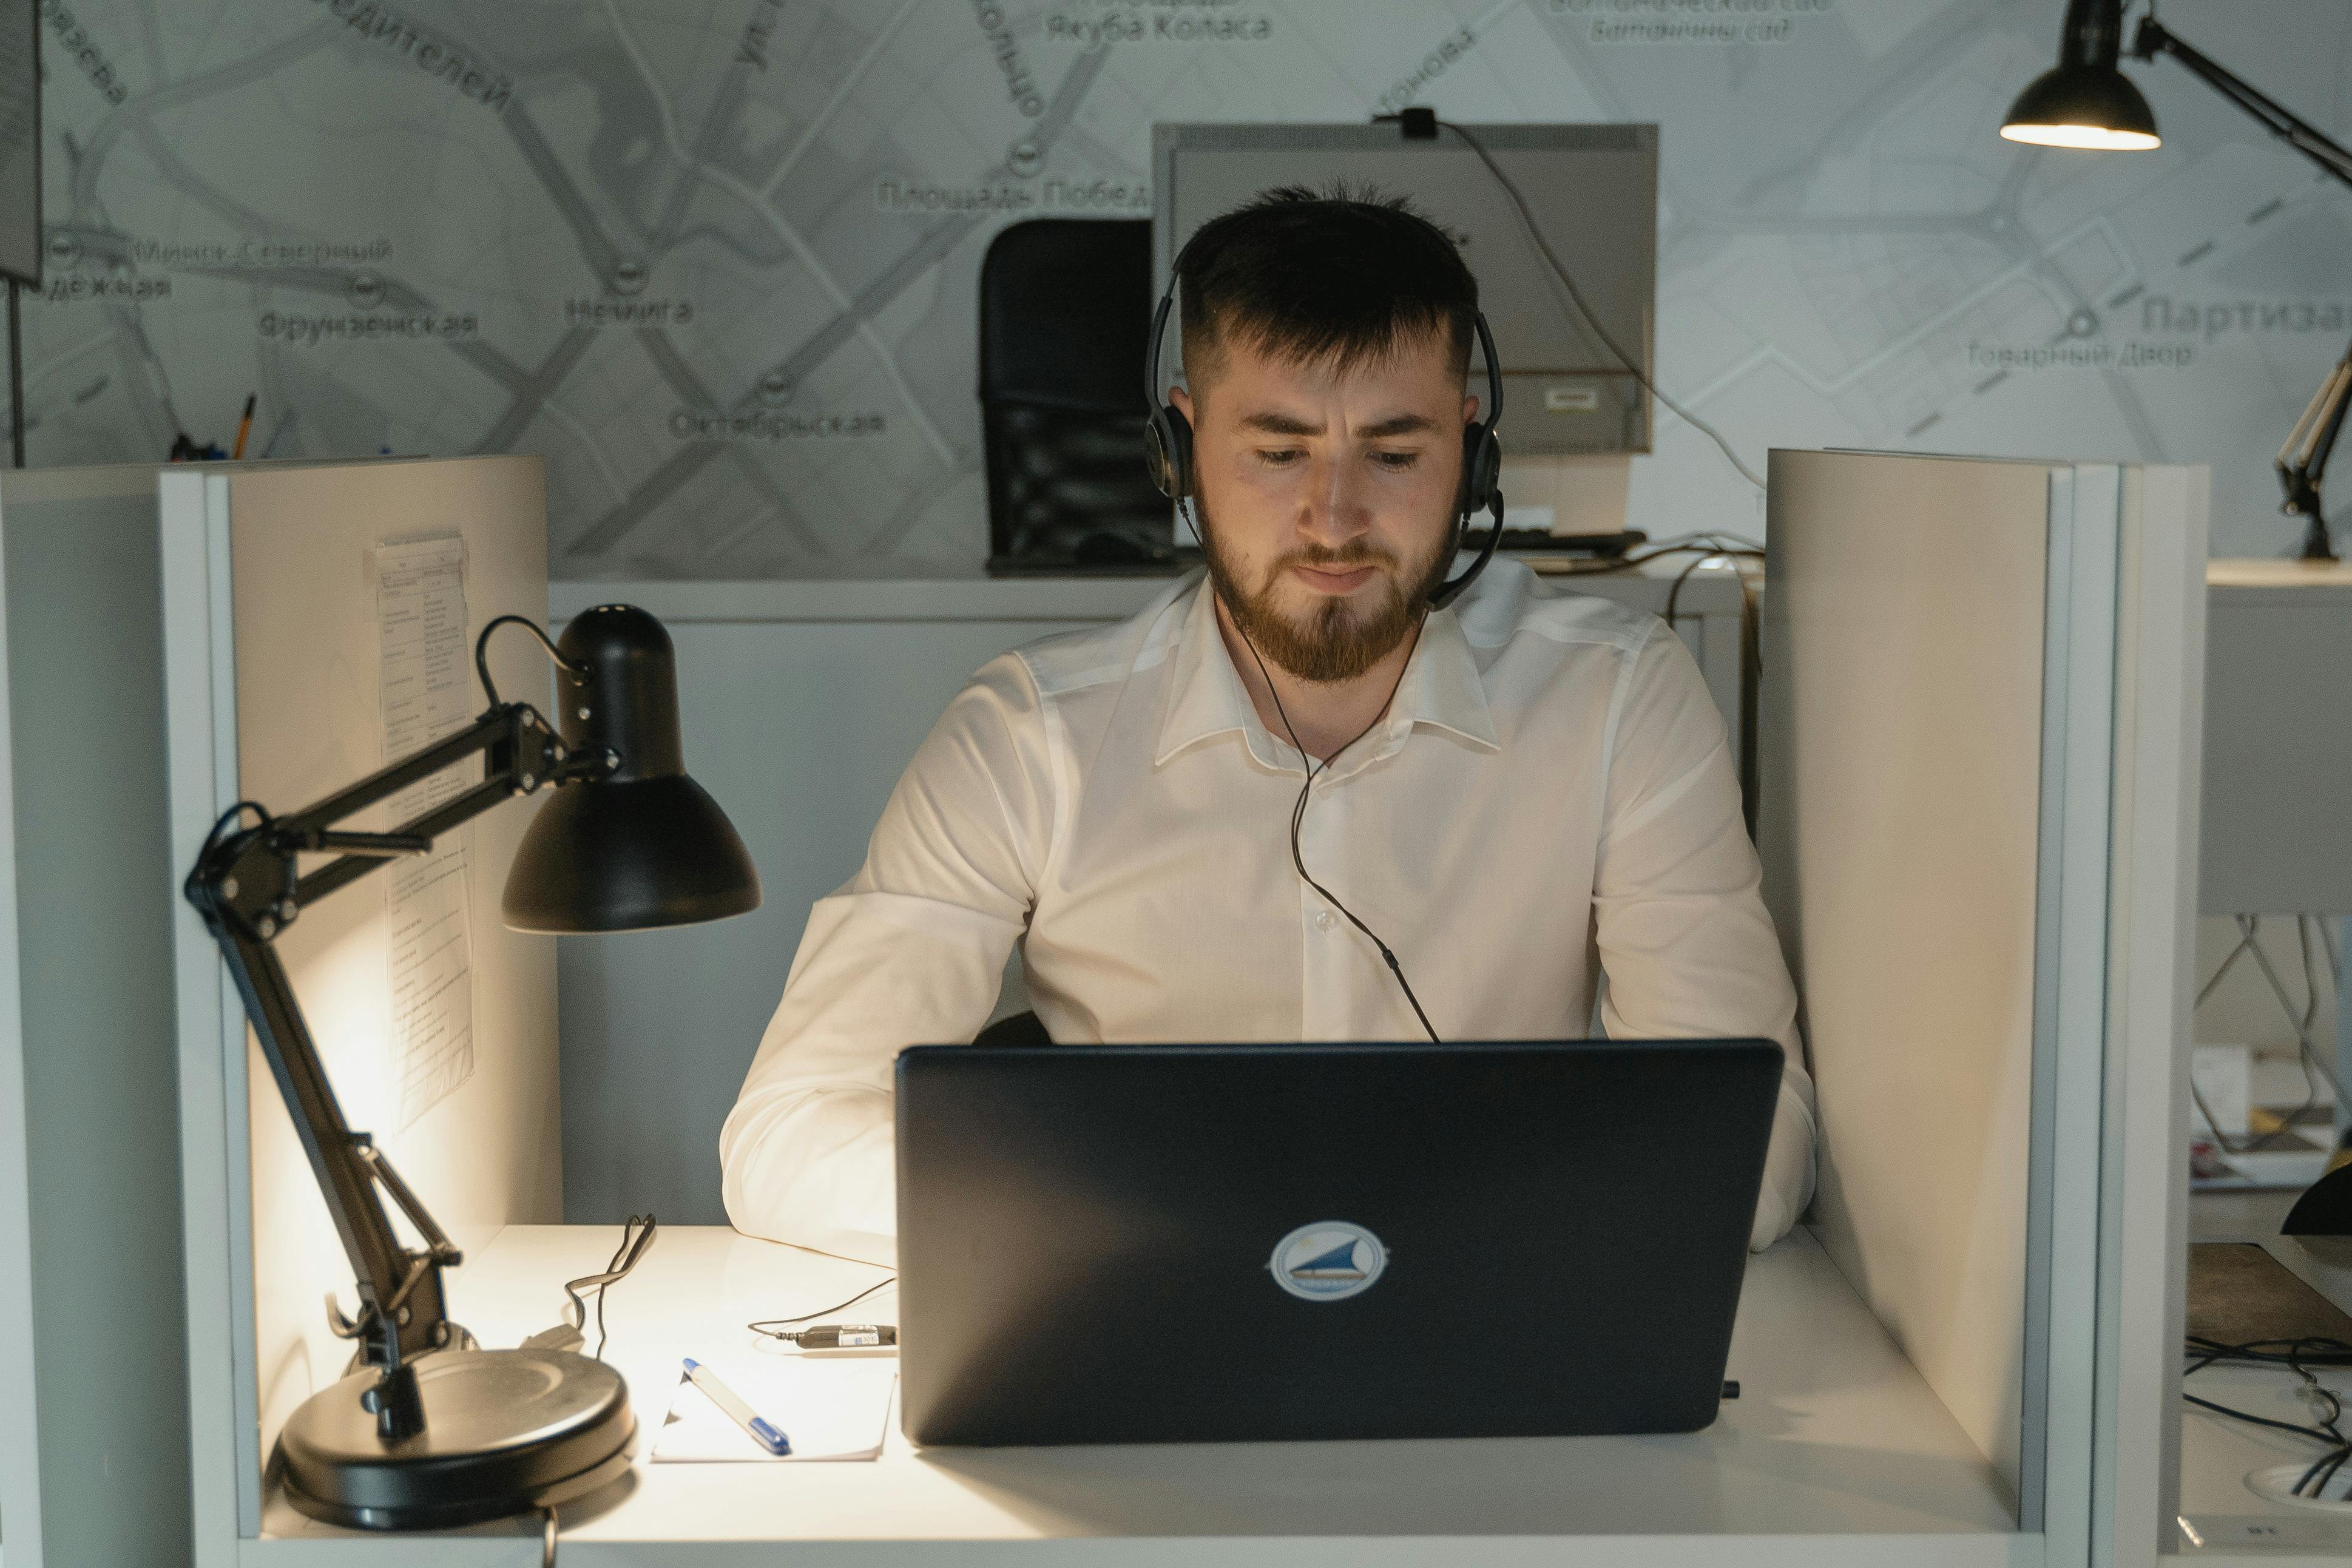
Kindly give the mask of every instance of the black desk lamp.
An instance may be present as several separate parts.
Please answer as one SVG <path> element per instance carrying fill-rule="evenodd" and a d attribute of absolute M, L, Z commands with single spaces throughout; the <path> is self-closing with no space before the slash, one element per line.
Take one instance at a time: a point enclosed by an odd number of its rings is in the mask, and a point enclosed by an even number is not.
<path fill-rule="evenodd" d="M 307 906 L 512 797 L 562 785 L 528 829 L 504 887 L 503 913 L 515 930 L 563 933 L 647 929 L 718 919 L 758 907 L 759 877 L 731 824 L 682 767 L 671 641 L 655 616 L 628 605 L 605 605 L 572 619 L 559 645 L 522 616 L 495 618 L 477 640 L 476 663 L 489 706 L 470 726 L 299 812 L 278 817 L 242 802 L 217 824 L 184 888 L 221 949 L 359 1280 L 356 1321 L 334 1313 L 336 1333 L 357 1341 L 363 1368 L 310 1398 L 286 1420 L 278 1451 L 288 1497 L 305 1515 L 342 1525 L 378 1529 L 445 1528 L 557 1504 L 614 1479 L 629 1467 L 635 1428 L 623 1378 L 600 1362 L 564 1349 L 481 1350 L 447 1317 L 441 1271 L 462 1258 L 371 1139 L 345 1122 L 272 942 Z M 530 628 L 560 668 L 561 738 L 530 704 L 499 700 L 484 657 L 490 634 L 510 621 Z M 418 781 L 478 753 L 486 757 L 482 783 L 391 832 L 348 831 L 336 826 Z M 378 1188 L 412 1221 L 425 1246 L 405 1248 L 393 1228 Z M 321 852 L 338 857 L 304 875 L 297 857 Z"/>
<path fill-rule="evenodd" d="M 2122 0 L 2068 0 L 2058 66 L 2029 85 L 2014 102 L 2000 131 L 2004 139 L 2034 144 L 2095 150 L 2145 150 L 2161 144 L 2154 116 L 2141 92 L 2121 73 Z M 2306 522 L 2300 558 L 2325 561 L 2336 559 L 2322 511 L 2320 489 L 2326 465 L 2352 400 L 2352 348 L 2347 348 L 2288 436 L 2274 462 L 2284 493 L 2282 510 Z M 2352 186 L 2352 153 L 2165 28 L 2150 10 L 2137 22 L 2130 54 L 2144 62 L 2162 54 L 2179 62 L 2336 179 Z"/>

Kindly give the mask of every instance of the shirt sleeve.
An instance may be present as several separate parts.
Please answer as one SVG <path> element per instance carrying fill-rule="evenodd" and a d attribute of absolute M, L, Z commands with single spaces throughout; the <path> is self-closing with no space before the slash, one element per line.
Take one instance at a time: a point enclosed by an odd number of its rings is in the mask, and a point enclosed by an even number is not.
<path fill-rule="evenodd" d="M 950 704 L 895 787 L 872 836 L 864 866 L 845 887 L 814 905 L 782 994 L 721 1132 L 722 1194 L 731 1224 L 749 1234 L 887 1264 L 895 1258 L 894 1062 L 907 1045 L 970 1041 L 990 1017 L 1010 950 L 1024 931 L 1054 823 L 1045 724 L 1040 695 L 1024 660 L 1007 654 L 985 667 Z"/>
<path fill-rule="evenodd" d="M 1798 998 L 1760 890 L 1760 864 L 1743 821 L 1741 798 L 1722 719 L 1682 640 L 1654 621 L 1651 635 L 1624 672 L 1612 727 L 1603 824 L 1594 877 L 1596 946 L 1608 981 L 1602 1024 L 1612 1038 L 1765 1037 L 1781 1044 L 1785 1068 L 1749 1245 L 1759 1251 L 1790 1229 L 1811 1199 L 1814 1183 L 1815 1102 L 1796 1020 Z"/>

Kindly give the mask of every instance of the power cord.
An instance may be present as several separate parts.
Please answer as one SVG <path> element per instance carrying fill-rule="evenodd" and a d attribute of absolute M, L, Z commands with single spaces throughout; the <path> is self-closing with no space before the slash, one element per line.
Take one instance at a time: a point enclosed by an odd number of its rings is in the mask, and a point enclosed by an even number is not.
<path fill-rule="evenodd" d="M 622 1239 L 604 1271 L 567 1281 L 564 1287 L 572 1328 L 582 1335 L 583 1345 L 589 1309 L 581 1293 L 585 1290 L 594 1290 L 597 1344 L 591 1356 L 600 1361 L 608 1338 L 604 1317 L 604 1304 L 607 1289 L 632 1272 L 651 1245 L 657 1232 L 657 1222 L 651 1213 L 631 1215 L 625 1221 Z"/>
<path fill-rule="evenodd" d="M 1476 154 L 1512 204 L 1520 223 L 1557 278 L 1590 331 L 1625 368 L 1638 384 L 1681 418 L 1711 439 L 1733 468 L 1760 491 L 1766 489 L 1765 481 L 1740 458 L 1722 433 L 1659 388 L 1635 360 L 1612 338 L 1584 298 L 1571 273 L 1537 225 L 1524 195 L 1481 142 L 1461 124 L 1440 119 L 1425 109 L 1374 117 L 1376 122 L 1405 123 L 1408 136 L 1412 133 L 1410 117 L 1430 115 L 1428 124 L 1452 131 Z"/>
<path fill-rule="evenodd" d="M 2227 1344 L 2203 1336 L 2189 1335 L 2185 1353 L 2193 1358 L 2184 1370 L 2183 1378 L 2220 1363 L 2285 1366 L 2302 1381 L 2304 1395 L 2314 1406 L 2317 1423 L 2307 1426 L 2252 1414 L 2183 1392 L 2186 1403 L 2242 1423 L 2284 1431 L 2322 1443 L 2326 1447 L 2289 1489 L 2293 1496 L 2323 1500 L 2326 1487 L 2352 1457 L 2352 1442 L 2337 1425 L 2344 1413 L 2340 1398 L 2318 1381 L 2309 1365 L 2352 1367 L 2352 1346 L 2336 1340 L 2315 1337 Z"/>
<path fill-rule="evenodd" d="M 753 1321 L 746 1325 L 751 1331 L 769 1338 L 793 1342 L 797 1336 L 780 1331 L 845 1310 L 896 1282 L 895 1271 L 844 1301 L 794 1317 Z"/>

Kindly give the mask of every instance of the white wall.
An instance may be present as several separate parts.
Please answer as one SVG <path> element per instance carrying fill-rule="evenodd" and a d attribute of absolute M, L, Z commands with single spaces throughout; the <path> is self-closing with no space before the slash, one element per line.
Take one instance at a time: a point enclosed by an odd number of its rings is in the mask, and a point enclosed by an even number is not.
<path fill-rule="evenodd" d="M 1995 134 L 2008 101 L 2055 59 L 2061 0 L 1765 0 L 1735 9 L 1600 0 L 1239 0 L 1213 7 L 821 0 L 680 12 L 677 0 L 404 0 L 392 10 L 258 0 L 122 0 L 58 8 L 44 90 L 51 289 L 25 307 L 31 454 L 36 464 L 160 459 L 178 428 L 227 446 L 246 395 L 259 391 L 255 448 L 310 458 L 518 450 L 548 458 L 556 575 L 625 580 L 972 574 L 984 552 L 973 321 L 981 258 L 996 232 L 1022 217 L 1146 214 L 1152 121 L 1362 119 L 1414 101 L 1462 121 L 1634 121 L 1661 126 L 1658 378 L 1760 468 L 1769 446 L 2100 456 L 2214 464 L 2218 552 L 2269 553 L 2291 545 L 2268 460 L 2352 327 L 2341 259 L 2352 241 L 2352 199 L 2178 66 L 2126 64 L 2162 122 L 2160 151 L 2102 155 L 2020 148 Z M 2165 0 L 2165 22 L 2338 138 L 2352 136 L 2340 0 Z M 1759 521 L 1757 497 L 1694 427 L 1661 413 L 1656 455 L 1633 465 L 1633 522 L 1655 533 Z M 1236 35 L 1205 41 L 1167 36 L 1199 10 Z M 742 437 L 696 434 L 711 414 L 770 422 Z"/>

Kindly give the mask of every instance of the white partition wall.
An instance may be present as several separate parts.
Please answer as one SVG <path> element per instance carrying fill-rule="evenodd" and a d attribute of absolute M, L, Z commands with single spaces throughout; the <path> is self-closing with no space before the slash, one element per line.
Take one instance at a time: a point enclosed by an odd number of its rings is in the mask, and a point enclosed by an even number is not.
<path fill-rule="evenodd" d="M 759 1562 L 1178 1563 L 1717 1564 L 2095 1568 L 2120 1562 L 2133 1397 L 2116 1347 L 2147 1316 L 2102 1270 L 2119 1230 L 2146 1220 L 2113 1181 L 2145 1086 L 2124 1069 L 2162 1044 L 2187 900 L 2200 624 L 2176 626 L 2200 579 L 2201 475 L 1832 453 L 1775 455 L 1761 783 L 1769 895 L 1804 988 L 1823 1134 L 1823 1193 L 1811 1226 L 1751 1259 L 1728 1372 L 1745 1390 L 1701 1433 L 1467 1443 L 1200 1446 L 1134 1450 L 918 1450 L 892 1438 L 870 1465 L 656 1465 L 565 1514 L 567 1561 L 722 1568 Z M 419 535 L 464 539 L 466 627 L 537 605 L 537 471 L 499 461 L 166 476 L 162 533 L 174 876 L 235 800 L 299 805 L 381 762 L 389 649 L 415 629 L 383 600 L 385 550 Z M 188 910 L 175 927 L 195 1544 L 203 1565 L 536 1562 L 536 1529 L 507 1521 L 446 1538 L 357 1537 L 300 1519 L 261 1469 L 282 1412 L 341 1369 L 319 1302 L 351 1282 L 209 938 Z M 407 1117 L 391 1086 L 385 910 L 365 883 L 306 912 L 283 949 L 342 1097 L 463 1241 L 497 1235 L 451 1283 L 452 1310 L 498 1345 L 553 1322 L 562 1280 L 610 1255 L 609 1228 L 557 1226 L 557 1060 L 546 950 L 497 928 L 497 885 L 528 806 L 481 818 L 469 866 L 478 1047 L 469 1075 Z M 670 1226 L 617 1308 L 612 1354 L 650 1424 L 682 1357 L 740 1347 L 749 1318 L 841 1300 L 873 1281 L 855 1266 L 714 1229 Z M 543 690 L 538 652 L 521 638 L 498 656 L 500 681 Z M 616 1047 L 658 1053 L 667 1040 L 645 1024 L 606 1034 Z"/>
<path fill-rule="evenodd" d="M 170 962 L 172 890 L 168 858 L 154 464 L 0 474 L 0 541 L 5 541 L 6 688 L 0 721 L 0 1500 L 9 1565 L 181 1563 L 190 1552 L 176 1087 Z"/>
<path fill-rule="evenodd" d="M 2028 1148 L 2034 1010 L 2036 838 L 2041 757 L 2048 481 L 2039 467 L 1871 462 L 1827 455 L 1775 454 L 1769 609 L 1763 817 L 1774 904 L 1805 1006 L 1824 1128 L 1816 1220 L 1831 1254 L 1890 1325 L 1969 1434 L 2014 1487 L 2019 1478 Z"/>
<path fill-rule="evenodd" d="M 174 880 L 184 874 L 215 820 L 240 798 L 287 810 L 331 794 L 476 715 L 486 703 L 472 672 L 473 637 L 499 614 L 546 617 L 543 479 L 536 458 L 165 473 L 161 489 Z M 460 1247 L 479 1247 L 508 1223 L 555 1221 L 562 1212 L 552 942 L 507 931 L 498 915 L 505 871 L 532 811 L 521 803 L 449 834 L 433 880 L 448 897 L 383 870 L 308 910 L 277 943 L 351 1124 L 371 1133 Z M 287 1411 L 344 1373 L 351 1347 L 330 1334 L 324 1299 L 355 1307 L 352 1271 L 209 934 L 184 904 L 175 921 L 196 1524 L 200 1561 L 219 1562 L 258 1530 L 262 1466 Z M 512 694 L 547 690 L 545 655 L 520 633 L 491 647 L 492 674 Z M 462 1285 L 453 1287 L 453 1317 L 465 1321 Z"/>
<path fill-rule="evenodd" d="M 2125 538 L 2118 627 L 2119 667 L 2130 672 L 2129 700 L 2117 702 L 2116 836 L 2117 871 L 2111 890 L 2109 1056 L 2103 1114 L 2098 1362 L 2101 1418 L 2093 1450 L 2095 1560 L 2101 1563 L 2142 1564 L 2177 1548 L 2181 1428 L 2180 1377 L 2187 1235 L 2187 1108 L 2203 767 L 2168 765 L 2208 740 L 2206 493 L 2202 470 L 2149 468 L 2126 495 L 2149 517 L 2183 517 L 2180 530 L 2143 529 Z"/>
<path fill-rule="evenodd" d="M 2016 1489 L 2021 1524 L 2044 1531 L 2052 1562 L 2113 1560 L 2098 1463 L 2114 1444 L 2115 1299 L 2099 1297 L 2104 1104 L 2130 1053 L 2160 1035 L 2164 1019 L 2135 1009 L 2143 994 L 2170 994 L 2194 866 L 2179 855 L 2182 793 L 2193 798 L 2202 617 L 2179 609 L 2200 602 L 2205 523 L 2201 471 L 1839 453 L 1772 455 L 1759 829 L 1769 896 L 1800 985 L 1820 1099 L 1822 1181 L 1813 1219 L 1825 1247 L 1973 1440 Z M 2126 940 L 2111 929 L 2128 909 L 2136 921 Z"/>
<path fill-rule="evenodd" d="M 46 1532 L 41 1485 L 44 1468 L 39 1429 L 40 1368 L 35 1352 L 36 1312 L 32 1283 L 33 1226 L 32 1161 L 17 946 L 13 795 L 5 707 L 0 706 L 0 1529 L 5 1529 L 6 1551 L 21 1564 L 44 1563 Z M 0 479 L 0 541 L 11 508 L 18 502 L 6 479 Z M 0 705 L 7 701 L 7 682 L 0 679 Z M 5 548 L 0 546 L 0 578 L 5 578 Z"/>

